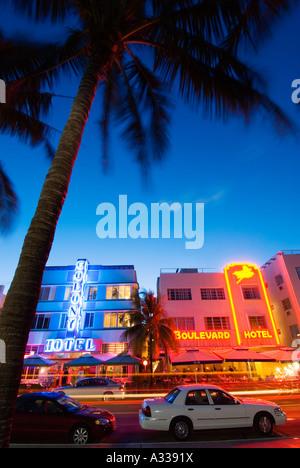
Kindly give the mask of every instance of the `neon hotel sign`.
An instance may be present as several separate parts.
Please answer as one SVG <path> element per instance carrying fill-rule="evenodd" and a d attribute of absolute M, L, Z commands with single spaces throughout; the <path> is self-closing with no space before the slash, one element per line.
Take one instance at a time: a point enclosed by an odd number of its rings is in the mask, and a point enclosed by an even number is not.
<path fill-rule="evenodd" d="M 248 264 L 233 264 L 227 266 L 225 269 L 225 278 L 234 322 L 234 326 L 238 343 L 240 345 L 242 341 L 242 337 L 248 340 L 253 340 L 258 339 L 262 340 L 267 339 L 275 339 L 277 344 L 279 344 L 279 340 L 275 324 L 270 305 L 261 273 L 257 266 Z M 236 286 L 241 284 L 245 280 L 253 279 L 256 275 L 259 284 L 260 282 L 263 297 L 273 332 L 266 330 L 244 330 L 242 336 L 239 324 L 238 313 L 234 298 L 237 292 Z M 177 339 L 182 341 L 197 340 L 214 341 L 212 340 L 225 341 L 230 340 L 232 334 L 228 331 L 182 331 L 178 330 L 174 332 Z"/>
<path fill-rule="evenodd" d="M 95 351 L 94 342 L 92 338 L 81 338 L 78 336 L 82 321 L 82 313 L 85 283 L 87 282 L 88 260 L 78 260 L 76 264 L 71 297 L 70 302 L 70 306 L 68 312 L 66 338 L 62 339 L 48 339 L 45 344 L 45 352 Z"/>

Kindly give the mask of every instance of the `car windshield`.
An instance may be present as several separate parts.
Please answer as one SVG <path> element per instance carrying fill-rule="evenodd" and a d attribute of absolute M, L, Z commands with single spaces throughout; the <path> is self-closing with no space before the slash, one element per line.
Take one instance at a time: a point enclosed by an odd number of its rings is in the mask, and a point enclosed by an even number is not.
<path fill-rule="evenodd" d="M 60 397 L 57 400 L 57 402 L 62 406 L 69 412 L 73 412 L 74 413 L 82 410 L 84 407 L 82 404 L 77 401 L 65 395 Z"/>
<path fill-rule="evenodd" d="M 164 397 L 167 402 L 169 403 L 173 403 L 176 398 L 180 392 L 181 391 L 177 388 L 172 389 L 165 397 Z"/>

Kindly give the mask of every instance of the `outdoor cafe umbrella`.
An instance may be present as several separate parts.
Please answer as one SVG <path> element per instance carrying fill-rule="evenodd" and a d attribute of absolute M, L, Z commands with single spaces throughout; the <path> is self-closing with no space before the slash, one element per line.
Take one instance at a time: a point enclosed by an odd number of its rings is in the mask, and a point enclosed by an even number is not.
<path fill-rule="evenodd" d="M 122 353 L 118 355 L 104 362 L 103 361 L 103 365 L 108 366 L 112 366 L 125 365 L 123 366 L 130 365 L 138 365 L 141 363 L 141 359 L 128 354 L 126 354 Z"/>
<path fill-rule="evenodd" d="M 247 348 L 242 346 L 238 346 L 240 347 L 229 348 L 222 350 L 217 350 L 213 353 L 220 357 L 226 362 L 276 362 L 275 358 L 261 353 L 250 350 Z"/>
<path fill-rule="evenodd" d="M 171 359 L 172 365 L 188 365 L 205 364 L 222 363 L 223 359 L 215 355 L 213 355 L 207 352 L 201 351 L 197 349 L 190 349 L 192 350 L 187 350 L 179 355 Z"/>
<path fill-rule="evenodd" d="M 96 358 L 90 354 L 85 354 L 75 359 L 64 364 L 65 367 L 87 367 L 91 366 L 91 367 L 95 366 L 104 365 L 103 361 Z"/>
<path fill-rule="evenodd" d="M 35 355 L 30 355 L 30 356 L 24 359 L 23 364 L 24 367 L 45 367 L 52 366 L 56 364 L 56 362 L 49 360 L 37 354 L 33 354 Z"/>

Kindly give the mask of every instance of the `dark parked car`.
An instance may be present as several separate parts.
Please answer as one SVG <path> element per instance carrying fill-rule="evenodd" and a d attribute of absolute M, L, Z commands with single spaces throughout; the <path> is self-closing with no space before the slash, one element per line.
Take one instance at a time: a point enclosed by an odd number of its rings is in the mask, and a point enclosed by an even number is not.
<path fill-rule="evenodd" d="M 64 443 L 69 442 L 82 445 L 94 441 L 98 441 L 105 433 L 116 430 L 116 425 L 115 416 L 108 411 L 100 408 L 92 408 L 81 404 L 77 401 L 61 393 L 49 392 L 40 392 L 21 395 L 17 400 L 16 409 L 13 423 L 12 442 L 27 442 L 31 441 L 42 442 L 59 442 Z"/>

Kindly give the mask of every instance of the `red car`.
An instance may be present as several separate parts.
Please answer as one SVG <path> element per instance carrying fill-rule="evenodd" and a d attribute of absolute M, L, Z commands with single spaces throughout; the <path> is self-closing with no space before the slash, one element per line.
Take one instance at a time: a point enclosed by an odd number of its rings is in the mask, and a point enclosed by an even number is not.
<path fill-rule="evenodd" d="M 17 399 L 16 409 L 13 423 L 12 442 L 42 442 L 57 442 L 64 443 L 69 442 L 82 445 L 91 442 L 98 441 L 103 435 L 116 429 L 116 423 L 115 416 L 106 410 L 99 408 L 92 408 L 81 404 L 77 401 L 61 393 L 49 392 L 41 392 L 37 393 L 24 394 Z"/>

